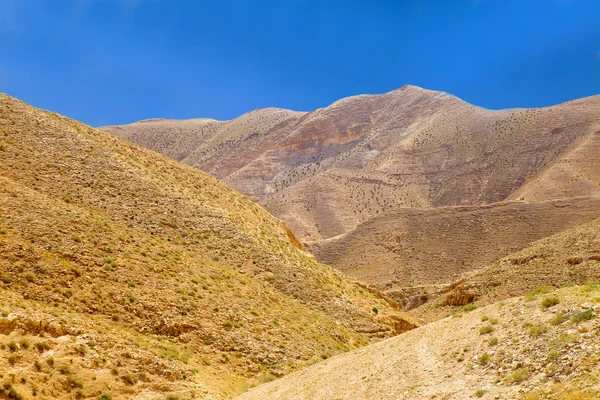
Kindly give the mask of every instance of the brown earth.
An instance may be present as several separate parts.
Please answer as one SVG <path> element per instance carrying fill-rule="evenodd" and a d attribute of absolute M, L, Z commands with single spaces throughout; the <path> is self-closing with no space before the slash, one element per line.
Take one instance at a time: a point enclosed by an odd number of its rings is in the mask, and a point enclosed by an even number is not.
<path fill-rule="evenodd" d="M 328 360 L 250 390 L 237 398 L 241 400 L 262 399 L 281 400 L 358 399 L 362 400 L 431 399 L 459 400 L 472 398 L 493 399 L 568 399 L 591 400 L 600 397 L 600 366 L 598 356 L 600 349 L 599 291 L 596 284 L 583 287 L 569 288 L 525 298 L 514 298 L 473 311 L 462 311 L 442 320 L 434 322 L 404 334 Z"/>
<path fill-rule="evenodd" d="M 455 305 L 462 305 L 473 301 L 479 305 L 484 305 L 545 287 L 556 288 L 567 285 L 592 283 L 600 281 L 600 218 L 591 222 L 574 227 L 535 242 L 523 250 L 509 255 L 490 265 L 472 272 L 449 287 L 445 294 L 434 301 L 411 311 L 417 317 L 431 321 L 450 313 Z"/>
<path fill-rule="evenodd" d="M 539 239 L 600 217 L 600 197 L 576 198 L 535 203 L 517 202 L 502 202 L 484 206 L 443 207 L 431 209 L 419 209 L 407 208 L 387 211 L 340 236 L 309 244 L 310 251 L 322 262 L 341 270 L 355 279 L 376 284 L 410 309 L 415 307 L 443 293 L 450 283 L 459 279 L 465 273 L 482 268 L 509 254 L 522 249 Z"/>
<path fill-rule="evenodd" d="M 600 188 L 600 95 L 545 108 L 492 111 L 476 107 L 445 93 L 406 86 L 382 95 L 361 95 L 340 100 L 325 108 L 308 113 L 297 113 L 276 109 L 258 110 L 228 122 L 210 122 L 211 130 L 198 142 L 189 125 L 200 124 L 193 121 L 168 122 L 180 126 L 180 130 L 168 135 L 160 126 L 163 121 L 137 123 L 128 126 L 104 128 L 116 134 L 167 154 L 172 149 L 162 144 L 167 138 L 177 144 L 179 160 L 207 171 L 260 202 L 272 213 L 283 220 L 320 260 L 371 284 L 377 284 L 411 307 L 419 304 L 464 273 L 484 266 L 511 252 L 522 249 L 530 242 L 597 217 Z M 536 204 L 548 200 L 565 200 L 571 209 L 567 214 L 558 205 Z"/>
<path fill-rule="evenodd" d="M 300 367 L 416 326 L 414 320 L 394 309 L 393 303 L 362 286 L 348 281 L 298 248 L 290 231 L 258 205 L 207 174 L 55 113 L 38 110 L 0 93 L 0 383 L 0 397 L 77 398 L 109 398 L 189 398 L 229 398 L 250 384 L 272 379 Z"/>
<path fill-rule="evenodd" d="M 264 204 L 274 214 L 282 218 L 302 240 L 329 238 L 342 234 L 388 209 L 400 207 L 434 207 L 458 205 L 480 205 L 506 200 L 530 179 L 556 163 L 572 165 L 573 173 L 587 176 L 586 190 L 577 190 L 574 195 L 596 195 L 598 185 L 595 160 L 598 156 L 595 133 L 600 130 L 600 95 L 546 108 L 491 111 L 473 106 L 445 93 L 407 86 L 382 95 L 364 95 L 347 98 L 310 113 L 297 113 L 276 109 L 257 110 L 231 121 L 211 124 L 220 126 L 202 139 L 202 144 L 186 139 L 195 121 L 180 121 L 180 130 L 168 136 L 160 126 L 164 121 L 138 123 L 124 126 L 102 128 L 163 153 L 171 152 L 163 143 L 166 137 L 177 143 L 190 143 L 180 154 L 190 153 L 182 161 L 210 173 Z M 577 161 L 561 161 L 566 151 Z M 581 154 L 571 151 L 579 146 L 587 148 Z M 534 200 L 549 199 L 537 194 Z M 207 121 L 200 121 L 197 126 L 207 126 Z"/>
<path fill-rule="evenodd" d="M 346 354 L 342 354 L 253 389 L 236 398 L 240 400 L 352 400 L 443 399 L 447 400 L 480 399 L 511 399 L 534 400 L 540 399 L 583 400 L 597 399 L 600 395 L 600 319 L 600 291 L 597 284 L 541 293 L 534 297 L 513 298 L 473 311 L 463 310 L 450 317 L 426 325 L 401 335 Z"/>

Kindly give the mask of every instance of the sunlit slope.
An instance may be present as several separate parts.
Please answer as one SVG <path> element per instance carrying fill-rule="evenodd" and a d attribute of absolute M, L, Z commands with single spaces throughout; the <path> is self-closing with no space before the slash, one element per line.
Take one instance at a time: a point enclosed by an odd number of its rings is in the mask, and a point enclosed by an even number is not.
<path fill-rule="evenodd" d="M 472 398 L 495 399 L 594 399 L 600 396 L 600 369 L 597 358 L 600 341 L 597 332 L 600 327 L 598 297 L 600 293 L 596 284 L 510 299 L 473 311 L 464 310 L 451 317 L 429 324 L 401 335 L 352 352 L 340 355 L 277 380 L 257 387 L 238 397 L 240 400 L 261 399 L 281 400 L 378 399 L 468 399 Z"/>
<path fill-rule="evenodd" d="M 34 391 L 43 398 L 93 396 L 109 391 L 113 396 L 163 398 L 167 392 L 177 392 L 186 399 L 193 392 L 208 398 L 226 398 L 240 391 L 246 383 L 273 378 L 305 364 L 369 343 L 373 338 L 389 336 L 413 326 L 380 297 L 347 281 L 293 245 L 283 225 L 260 207 L 211 176 L 113 136 L 52 113 L 42 111 L 2 94 L 0 98 L 0 273 L 2 353 L 4 376 L 13 376 L 14 389 L 29 396 Z M 46 341 L 49 347 L 35 348 L 37 342 Z M 14 346 L 24 339 L 31 344 Z"/>

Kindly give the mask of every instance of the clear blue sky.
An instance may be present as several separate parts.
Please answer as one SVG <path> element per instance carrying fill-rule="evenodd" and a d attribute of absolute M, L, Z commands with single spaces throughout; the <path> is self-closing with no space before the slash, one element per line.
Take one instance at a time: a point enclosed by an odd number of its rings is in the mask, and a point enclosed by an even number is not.
<path fill-rule="evenodd" d="M 543 106 L 600 93 L 600 0 L 440 0 L 436 1 L 272 0 L 239 1 L 217 0 L 0 0 L 0 90 L 40 107 L 50 109 L 96 126 L 129 122 L 150 117 L 230 119 L 252 109 L 271 106 L 307 111 L 328 105 L 339 98 L 360 93 L 381 93 L 409 84 L 450 92 L 472 103 L 489 108 L 528 107 Z"/>

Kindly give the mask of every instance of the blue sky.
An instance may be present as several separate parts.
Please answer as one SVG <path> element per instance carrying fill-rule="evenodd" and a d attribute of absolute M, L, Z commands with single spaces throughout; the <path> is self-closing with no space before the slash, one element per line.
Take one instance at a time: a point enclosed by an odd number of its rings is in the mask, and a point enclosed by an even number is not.
<path fill-rule="evenodd" d="M 327 105 L 342 97 L 364 93 L 381 93 L 409 84 L 450 92 L 472 103 L 489 108 L 530 107 L 543 106 L 600 93 L 600 0 L 420 0 L 410 1 L 298 0 L 212 1 L 159 0 L 3 0 L 0 9 L 0 90 L 38 106 L 96 125 L 125 123 L 150 117 L 231 119 L 252 109 L 271 106 L 307 111 Z"/>

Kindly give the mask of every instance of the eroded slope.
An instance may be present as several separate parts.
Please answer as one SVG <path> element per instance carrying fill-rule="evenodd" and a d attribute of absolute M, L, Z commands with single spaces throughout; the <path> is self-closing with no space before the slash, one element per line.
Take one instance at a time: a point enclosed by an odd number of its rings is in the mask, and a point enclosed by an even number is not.
<path fill-rule="evenodd" d="M 238 397 L 240 400 L 261 399 L 283 400 L 356 399 L 464 399 L 471 398 L 494 399 L 593 399 L 600 395 L 600 368 L 596 359 L 600 347 L 598 314 L 600 307 L 598 301 L 599 291 L 596 284 L 584 287 L 569 288 L 525 298 L 514 298 L 470 312 L 464 312 L 424 326 L 394 338 L 339 356 L 309 367 L 276 381 L 259 386 Z"/>
<path fill-rule="evenodd" d="M 19 392 L 45 398 L 100 396 L 103 392 L 124 397 L 164 398 L 167 392 L 176 392 L 182 397 L 226 398 L 240 391 L 248 382 L 270 379 L 312 362 L 368 343 L 374 338 L 393 334 L 413 326 L 380 297 L 347 281 L 293 245 L 287 230 L 262 208 L 209 175 L 72 120 L 33 108 L 5 95 L 0 95 L 0 286 L 2 314 L 0 325 L 3 376 Z"/>

